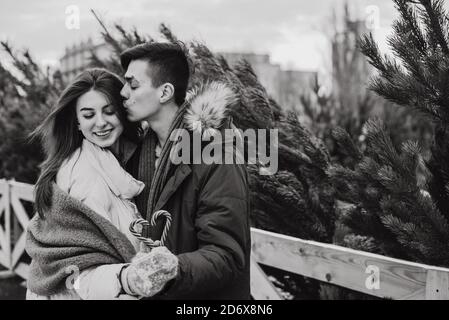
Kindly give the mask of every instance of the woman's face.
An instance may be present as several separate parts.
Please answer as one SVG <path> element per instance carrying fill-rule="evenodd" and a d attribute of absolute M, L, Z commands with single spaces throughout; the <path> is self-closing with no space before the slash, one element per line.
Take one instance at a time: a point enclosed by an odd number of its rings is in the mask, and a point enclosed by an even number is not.
<path fill-rule="evenodd" d="M 110 104 L 105 95 L 100 92 L 93 90 L 91 90 L 78 98 L 76 106 L 76 114 L 79 125 L 79 129 L 87 140 L 103 148 L 110 147 L 116 141 L 123 131 L 123 126 L 119 119 L 114 106 Z"/>

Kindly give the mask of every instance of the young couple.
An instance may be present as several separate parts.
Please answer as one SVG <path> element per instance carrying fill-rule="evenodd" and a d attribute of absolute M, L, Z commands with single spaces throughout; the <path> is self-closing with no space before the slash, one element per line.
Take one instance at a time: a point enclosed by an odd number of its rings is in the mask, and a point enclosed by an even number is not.
<path fill-rule="evenodd" d="M 193 136 L 193 131 L 213 129 L 220 133 L 233 126 L 227 110 L 236 97 L 226 85 L 219 83 L 206 83 L 186 94 L 190 76 L 188 62 L 184 48 L 179 44 L 165 43 L 146 43 L 128 49 L 121 54 L 121 64 L 125 71 L 123 83 L 117 75 L 103 69 L 86 69 L 64 90 L 50 114 L 32 135 L 41 139 L 46 153 L 46 159 L 41 166 L 41 174 L 35 186 L 35 204 L 37 212 L 28 226 L 26 250 L 32 259 L 27 284 L 27 299 L 135 299 L 142 298 L 163 299 L 250 299 L 249 268 L 250 246 L 248 176 L 244 165 L 234 164 L 181 163 L 175 165 L 169 158 L 177 143 L 169 135 L 176 129 L 185 129 Z M 138 225 L 134 223 L 139 217 L 153 222 L 148 233 L 139 235 Z M 163 242 L 151 250 L 140 250 L 143 237 Z M 169 213 L 170 220 L 164 220 L 166 216 L 155 219 L 154 213 Z M 134 232 L 130 232 L 130 223 L 136 227 Z M 200 126 L 191 122 L 200 121 Z"/>

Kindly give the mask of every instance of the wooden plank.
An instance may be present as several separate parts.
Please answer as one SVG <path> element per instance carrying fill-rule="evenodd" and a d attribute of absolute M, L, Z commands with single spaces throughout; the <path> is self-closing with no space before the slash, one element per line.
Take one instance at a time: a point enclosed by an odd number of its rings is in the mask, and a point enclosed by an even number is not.
<path fill-rule="evenodd" d="M 15 273 L 9 270 L 4 270 L 6 271 L 0 271 L 0 280 L 11 278 L 15 276 Z"/>
<path fill-rule="evenodd" d="M 0 218 L 5 210 L 4 205 L 5 207 L 6 200 L 5 202 L 6 195 L 0 194 Z"/>
<path fill-rule="evenodd" d="M 4 219 L 5 223 L 4 227 L 5 235 L 5 248 L 4 246 L 3 251 L 5 254 L 5 259 L 7 260 L 7 264 L 4 265 L 10 270 L 11 270 L 11 214 L 10 195 L 10 191 L 9 184 L 5 184 L 7 188 L 3 194 L 4 204 Z"/>
<path fill-rule="evenodd" d="M 10 181 L 9 183 L 11 190 L 11 194 L 18 197 L 20 199 L 22 199 L 28 201 L 34 202 L 34 186 L 30 184 L 22 183 L 14 181 Z"/>
<path fill-rule="evenodd" d="M 441 271 L 433 270 L 428 270 L 427 276 L 426 289 L 426 300 L 449 300 L 449 274 L 445 272 Z"/>
<path fill-rule="evenodd" d="M 329 244 L 303 240 L 258 229 L 252 228 L 252 251 L 257 262 L 325 282 L 338 285 L 361 292 L 380 297 L 386 297 L 396 299 L 424 299 L 428 270 L 438 270 L 445 273 L 449 273 L 449 269 L 439 268 L 350 249 Z M 378 274 L 379 286 L 372 286 L 371 281 L 376 273 L 370 274 L 371 270 L 380 270 Z"/>
<path fill-rule="evenodd" d="M 5 249 L 7 247 L 8 243 L 7 238 L 6 240 L 6 235 L 5 231 L 4 231 L 2 226 L 0 224 L 0 250 Z"/>
<path fill-rule="evenodd" d="M 26 240 L 26 232 L 23 232 L 20 237 L 16 244 L 12 253 L 11 262 L 11 266 L 13 269 L 15 265 L 16 265 L 20 258 L 23 254 L 25 250 Z"/>
<path fill-rule="evenodd" d="M 14 273 L 20 276 L 21 278 L 26 279 L 28 278 L 29 270 L 29 265 L 26 264 L 21 262 L 21 263 L 18 264 L 14 270 Z"/>
<path fill-rule="evenodd" d="M 4 248 L 7 246 L 6 235 L 3 229 L 3 227 L 1 223 L 0 225 L 0 248 Z M 6 210 L 5 208 L 6 200 L 6 194 L 0 194 L 1 198 L 0 199 L 0 219 Z M 1 180 L 0 182 L 1 184 Z"/>
<path fill-rule="evenodd" d="M 7 242 L 6 238 L 6 234 L 3 228 L 2 224 L 0 224 L 0 248 L 4 248 L 8 245 Z M 6 200 L 6 195 L 3 195 L 0 199 L 0 219 L 6 210 L 5 208 Z"/>
<path fill-rule="evenodd" d="M 250 262 L 250 277 L 251 293 L 252 297 L 256 300 L 282 300 L 282 298 L 279 294 L 274 286 L 268 278 L 264 272 L 252 256 Z"/>
<path fill-rule="evenodd" d="M 21 225 L 25 231 L 27 227 L 30 219 L 29 219 L 28 215 L 23 207 L 23 206 L 20 201 L 16 194 L 11 194 L 11 204 L 13 208 L 16 219 L 17 218 Z"/>
<path fill-rule="evenodd" d="M 4 179 L 0 179 L 0 194 L 6 194 L 9 190 L 9 186 L 8 182 Z"/>
<path fill-rule="evenodd" d="M 9 270 L 10 264 L 10 262 L 8 258 L 7 257 L 7 256 L 4 251 L 0 251 L 0 265 L 1 265 Z"/>
<path fill-rule="evenodd" d="M 11 242 L 13 246 L 18 240 L 19 236 L 21 233 L 21 229 L 20 224 L 18 219 L 13 217 L 12 221 Z M 14 215 L 12 216 L 14 217 Z"/>

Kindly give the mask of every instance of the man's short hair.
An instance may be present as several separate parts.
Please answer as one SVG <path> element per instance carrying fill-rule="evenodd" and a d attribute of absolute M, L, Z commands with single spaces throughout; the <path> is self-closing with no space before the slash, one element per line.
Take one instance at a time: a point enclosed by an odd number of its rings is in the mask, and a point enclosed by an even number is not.
<path fill-rule="evenodd" d="M 131 61 L 140 59 L 147 60 L 151 65 L 151 75 L 153 87 L 157 87 L 165 83 L 171 83 L 174 87 L 174 97 L 175 101 L 178 106 L 182 105 L 185 99 L 190 75 L 188 59 L 185 52 L 182 44 L 178 43 L 168 43 L 154 42 L 152 43 L 146 43 L 137 45 L 122 52 L 120 56 L 121 64 L 124 70 L 127 69 Z"/>

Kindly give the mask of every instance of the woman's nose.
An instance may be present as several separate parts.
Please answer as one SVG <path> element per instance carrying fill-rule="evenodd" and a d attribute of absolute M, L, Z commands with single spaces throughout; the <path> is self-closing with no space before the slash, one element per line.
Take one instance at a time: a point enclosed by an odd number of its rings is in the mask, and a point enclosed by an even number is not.
<path fill-rule="evenodd" d="M 96 119 L 96 123 L 95 123 L 97 127 L 101 127 L 107 124 L 106 123 L 106 122 L 103 116 L 102 115 L 98 115 Z"/>

